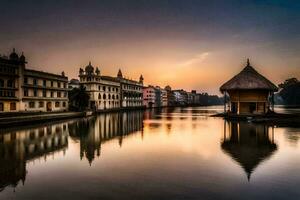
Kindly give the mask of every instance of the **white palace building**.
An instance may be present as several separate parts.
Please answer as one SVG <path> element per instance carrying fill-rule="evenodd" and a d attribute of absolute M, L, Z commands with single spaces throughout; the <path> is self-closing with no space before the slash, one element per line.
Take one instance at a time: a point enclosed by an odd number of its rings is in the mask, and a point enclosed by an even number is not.
<path fill-rule="evenodd" d="M 94 68 L 90 62 L 84 69 L 80 67 L 79 74 L 80 82 L 86 89 L 90 96 L 89 109 L 97 111 L 98 110 L 107 110 L 105 109 L 116 110 L 122 108 L 135 108 L 143 106 L 143 77 L 141 76 L 139 81 L 130 80 L 130 79 L 123 78 L 122 72 L 119 70 L 117 77 L 102 76 L 98 67 Z"/>

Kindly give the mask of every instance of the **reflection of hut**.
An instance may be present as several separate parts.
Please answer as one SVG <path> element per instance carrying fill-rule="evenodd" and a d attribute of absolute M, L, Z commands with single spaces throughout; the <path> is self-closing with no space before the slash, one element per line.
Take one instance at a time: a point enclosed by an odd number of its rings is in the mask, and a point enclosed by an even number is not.
<path fill-rule="evenodd" d="M 224 106 L 224 111 L 226 111 L 226 96 L 229 95 L 230 99 L 229 108 L 230 112 L 236 114 L 264 114 L 272 107 L 274 111 L 274 94 L 278 89 L 275 85 L 263 76 L 256 71 L 250 64 L 248 59 L 246 67 L 238 74 L 224 84 L 220 87 L 220 91 L 224 94 L 225 101 Z"/>
<path fill-rule="evenodd" d="M 234 160 L 238 162 L 245 171 L 247 175 L 248 181 L 250 178 L 250 176 L 254 169 L 264 160 L 270 157 L 277 148 L 277 146 L 274 142 L 274 137 L 273 132 L 269 135 L 269 127 L 262 125 L 256 125 L 245 122 L 238 123 L 234 122 L 229 122 L 229 135 L 226 134 L 226 126 L 224 132 L 224 139 L 221 146 L 224 151 L 231 156 Z"/>

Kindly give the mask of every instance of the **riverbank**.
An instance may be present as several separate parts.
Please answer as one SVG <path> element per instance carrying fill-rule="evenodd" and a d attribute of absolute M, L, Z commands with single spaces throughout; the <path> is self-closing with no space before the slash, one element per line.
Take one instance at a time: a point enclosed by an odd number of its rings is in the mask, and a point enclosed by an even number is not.
<path fill-rule="evenodd" d="M 213 117 L 221 117 L 227 120 L 234 121 L 247 121 L 255 123 L 261 123 L 273 125 L 278 126 L 287 126 L 300 127 L 300 114 L 279 113 L 270 113 L 263 115 L 257 115 L 253 114 L 251 115 L 247 115 L 239 114 L 241 115 L 226 113 L 217 113 L 219 114 L 211 115 Z"/>
<path fill-rule="evenodd" d="M 4 113 L 0 115 L 0 127 L 5 127 L 17 125 L 26 125 L 36 123 L 47 122 L 52 121 L 56 121 L 64 119 L 77 118 L 86 116 L 86 112 L 55 112 L 53 113 L 15 113 L 15 115 L 13 115 L 13 113 Z"/>

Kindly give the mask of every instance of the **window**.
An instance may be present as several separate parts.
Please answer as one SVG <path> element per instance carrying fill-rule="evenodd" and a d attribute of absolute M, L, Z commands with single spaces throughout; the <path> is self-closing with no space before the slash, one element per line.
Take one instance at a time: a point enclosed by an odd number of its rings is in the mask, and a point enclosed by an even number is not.
<path fill-rule="evenodd" d="M 120 96 L 116 95 L 116 99 L 120 98 L 118 97 Z"/>
<path fill-rule="evenodd" d="M 33 85 L 37 85 L 37 79 L 33 79 Z"/>
<path fill-rule="evenodd" d="M 0 102 L 0 111 L 4 111 L 4 106 L 2 102 Z"/>
<path fill-rule="evenodd" d="M 111 90 L 111 88 L 109 86 L 108 89 L 109 93 Z"/>
<path fill-rule="evenodd" d="M 54 83 L 53 85 L 53 81 L 51 81 L 51 87 L 53 87 Z"/>
<path fill-rule="evenodd" d="M 16 104 L 17 103 L 14 102 L 10 103 L 10 110 L 14 111 L 15 109 L 16 111 Z"/>
<path fill-rule="evenodd" d="M 55 102 L 55 107 L 59 107 L 60 106 L 60 102 Z"/>
<path fill-rule="evenodd" d="M 28 94 L 28 89 L 24 89 L 24 96 L 26 96 L 27 98 Z"/>
<path fill-rule="evenodd" d="M 59 89 L 61 87 L 61 83 L 59 82 L 57 84 Z"/>
<path fill-rule="evenodd" d="M 39 103 L 39 107 L 42 108 L 44 107 L 44 102 L 40 101 Z"/>
<path fill-rule="evenodd" d="M 64 97 L 67 97 L 67 92 L 64 92 Z"/>
<path fill-rule="evenodd" d="M 0 87 L 4 87 L 4 80 L 0 79 Z"/>
<path fill-rule="evenodd" d="M 65 84 L 64 82 L 63 87 L 66 88 L 66 83 Z"/>
<path fill-rule="evenodd" d="M 57 92 L 57 97 L 61 97 L 61 92 Z"/>
<path fill-rule="evenodd" d="M 46 87 L 46 80 L 43 80 L 43 86 Z"/>
<path fill-rule="evenodd" d="M 24 84 L 28 84 L 28 78 L 26 76 L 24 79 Z"/>
<path fill-rule="evenodd" d="M 37 91 L 38 90 L 34 89 L 34 97 L 37 97 Z"/>
<path fill-rule="evenodd" d="M 7 87 L 13 88 L 14 87 L 14 83 L 13 80 L 8 80 L 7 83 Z"/>
<path fill-rule="evenodd" d="M 54 94 L 51 90 L 51 97 L 55 96 L 54 95 Z"/>
<path fill-rule="evenodd" d="M 98 95 L 98 99 L 101 99 L 101 94 L 99 93 Z"/>
<path fill-rule="evenodd" d="M 66 107 L 66 102 L 63 102 L 63 107 Z"/>
<path fill-rule="evenodd" d="M 108 95 L 108 99 L 112 98 L 111 97 L 109 93 Z"/>
<path fill-rule="evenodd" d="M 29 108 L 35 108 L 35 102 L 29 102 Z"/>
<path fill-rule="evenodd" d="M 107 90 L 106 89 L 105 85 L 104 87 L 103 85 L 103 91 Z"/>
<path fill-rule="evenodd" d="M 47 93 L 46 90 L 43 90 L 43 97 L 47 97 Z"/>
<path fill-rule="evenodd" d="M 106 94 L 103 94 L 103 99 L 106 99 Z"/>

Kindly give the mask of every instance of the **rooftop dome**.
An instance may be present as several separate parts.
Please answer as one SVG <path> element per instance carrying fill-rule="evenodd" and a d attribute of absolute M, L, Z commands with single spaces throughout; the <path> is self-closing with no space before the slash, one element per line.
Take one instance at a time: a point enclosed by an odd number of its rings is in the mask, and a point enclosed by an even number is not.
<path fill-rule="evenodd" d="M 13 48 L 13 52 L 10 54 L 9 58 L 12 60 L 18 60 L 19 58 L 18 54 L 15 52 L 15 48 Z"/>
<path fill-rule="evenodd" d="M 94 72 L 94 68 L 91 64 L 91 62 L 88 63 L 90 64 L 85 67 L 85 72 L 88 73 L 93 73 Z"/>

